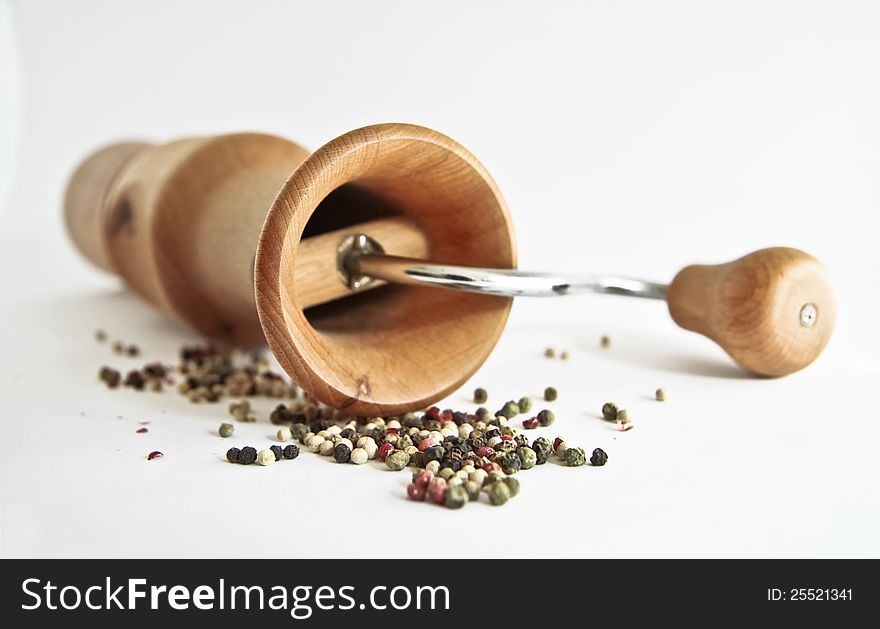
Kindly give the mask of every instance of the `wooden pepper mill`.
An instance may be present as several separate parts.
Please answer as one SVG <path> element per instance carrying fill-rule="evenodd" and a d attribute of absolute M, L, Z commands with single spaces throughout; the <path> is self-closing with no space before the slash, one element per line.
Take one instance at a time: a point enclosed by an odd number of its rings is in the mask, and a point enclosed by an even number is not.
<path fill-rule="evenodd" d="M 323 403 L 361 415 L 389 415 L 425 407 L 454 391 L 478 369 L 499 339 L 515 295 L 558 295 L 587 291 L 665 298 L 676 323 L 714 339 L 742 366 L 761 375 L 784 375 L 805 367 L 823 351 L 834 327 L 836 306 L 825 270 L 813 257 L 792 248 L 764 249 L 727 264 L 684 268 L 669 286 L 601 276 L 517 272 L 514 233 L 503 198 L 488 172 L 465 148 L 438 132 L 408 124 L 386 124 L 360 128 L 338 137 L 311 154 L 293 142 L 271 135 L 247 133 L 178 140 L 166 144 L 118 143 L 90 155 L 73 173 L 65 199 L 65 217 L 69 233 L 80 251 L 97 266 L 122 277 L 133 291 L 204 335 L 236 346 L 254 346 L 267 341 L 282 366 L 298 384 Z"/>

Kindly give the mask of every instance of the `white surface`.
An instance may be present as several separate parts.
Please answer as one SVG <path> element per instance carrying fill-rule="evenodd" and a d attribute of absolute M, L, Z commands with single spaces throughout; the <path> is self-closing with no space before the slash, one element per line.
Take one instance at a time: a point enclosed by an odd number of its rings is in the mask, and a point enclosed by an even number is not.
<path fill-rule="evenodd" d="M 559 3 L 535 10 L 533 3 L 216 3 L 40 2 L 12 3 L 25 87 L 25 128 L 12 201 L 2 210 L 0 372 L 0 554 L 11 556 L 372 556 L 386 552 L 371 541 L 396 531 L 442 534 L 426 554 L 462 556 L 834 556 L 880 556 L 876 384 L 878 380 L 877 211 L 880 204 L 880 4 L 875 2 Z M 98 144 L 128 136 L 166 139 L 180 134 L 252 129 L 281 133 L 314 148 L 349 128 L 390 119 L 426 124 L 459 139 L 487 165 L 507 197 L 518 231 L 522 267 L 609 270 L 663 281 L 689 261 L 720 261 L 772 243 L 798 246 L 824 259 L 838 283 L 839 328 L 824 357 L 805 372 L 780 380 L 745 379 L 710 342 L 674 328 L 662 304 L 602 297 L 518 303 L 498 350 L 464 391 L 486 385 L 494 404 L 556 384 L 560 393 L 553 430 L 588 449 L 603 446 L 611 457 L 604 469 L 547 466 L 521 474 L 522 494 L 500 510 L 481 503 L 456 512 L 405 500 L 406 475 L 329 462 L 311 454 L 268 468 L 231 466 L 221 459 L 230 444 L 269 444 L 271 424 L 239 425 L 231 441 L 213 436 L 225 408 L 191 405 L 178 396 L 104 390 L 94 378 L 100 364 L 127 364 L 91 339 L 95 327 L 140 344 L 148 357 L 171 359 L 180 343 L 193 337 L 126 294 L 79 259 L 65 240 L 58 211 L 64 182 L 76 161 Z M 637 428 L 620 436 L 596 417 L 607 398 L 632 408 Z M 547 361 L 540 354 L 548 343 L 572 351 L 571 362 Z M 661 384 L 671 393 L 664 405 L 648 399 Z M 612 350 L 599 351 L 596 340 L 606 332 L 614 338 Z M 139 419 L 152 421 L 147 435 L 135 434 Z M 152 448 L 166 452 L 163 460 L 144 461 Z M 466 407 L 464 392 L 447 402 Z"/>

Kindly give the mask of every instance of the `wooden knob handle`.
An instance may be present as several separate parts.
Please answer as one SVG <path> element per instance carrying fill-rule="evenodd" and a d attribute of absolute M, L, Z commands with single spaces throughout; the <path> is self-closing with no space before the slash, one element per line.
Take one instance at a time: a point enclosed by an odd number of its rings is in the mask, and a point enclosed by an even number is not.
<path fill-rule="evenodd" d="M 680 270 L 668 288 L 667 299 L 670 315 L 680 327 L 703 334 L 718 343 L 741 366 L 760 375 L 781 376 L 800 370 L 814 361 L 827 345 L 835 325 L 837 308 L 828 274 L 820 262 L 805 252 L 792 248 L 776 247 L 760 250 L 728 263 L 717 265 L 693 265 Z"/>

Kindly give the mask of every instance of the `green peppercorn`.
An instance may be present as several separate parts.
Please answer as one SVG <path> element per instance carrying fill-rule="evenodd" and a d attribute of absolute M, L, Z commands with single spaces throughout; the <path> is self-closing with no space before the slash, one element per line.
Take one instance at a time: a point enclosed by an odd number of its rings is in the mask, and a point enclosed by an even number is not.
<path fill-rule="evenodd" d="M 395 450 L 387 456 L 385 461 L 388 468 L 394 471 L 399 471 L 403 469 L 408 465 L 410 458 L 403 450 Z"/>
<path fill-rule="evenodd" d="M 495 481 L 490 487 L 488 491 L 488 496 L 491 504 L 497 506 L 505 504 L 511 497 L 509 486 L 503 481 Z"/>
<path fill-rule="evenodd" d="M 531 410 L 532 406 L 532 400 L 528 397 L 522 397 L 517 403 L 518 408 L 521 413 L 527 413 Z"/>
<path fill-rule="evenodd" d="M 537 416 L 538 422 L 541 427 L 547 427 L 553 424 L 555 420 L 555 414 L 551 410 L 545 409 L 540 411 Z"/>
<path fill-rule="evenodd" d="M 455 485 L 450 485 L 445 495 L 445 507 L 452 509 L 458 509 L 464 506 L 468 502 L 469 498 L 468 491 L 460 484 Z"/>
<path fill-rule="evenodd" d="M 606 402 L 602 408 L 602 414 L 605 420 L 610 421 L 616 421 L 618 413 L 618 407 L 616 403 L 612 402 Z"/>
<path fill-rule="evenodd" d="M 600 339 L 600 346 L 604 349 L 605 349 L 609 348 L 611 344 L 611 340 L 609 336 L 605 335 L 603 335 Z"/>
<path fill-rule="evenodd" d="M 656 390 L 655 395 L 657 401 L 665 401 L 667 398 L 667 393 L 665 389 L 661 387 Z"/>
<path fill-rule="evenodd" d="M 535 452 L 532 448 L 526 446 L 517 447 L 517 455 L 521 462 L 521 469 L 525 470 L 533 468 L 536 464 L 537 460 L 537 456 Z"/>
<path fill-rule="evenodd" d="M 563 351 L 560 356 L 560 359 L 564 361 L 568 360 L 569 358 L 569 352 L 565 351 Z"/>
<path fill-rule="evenodd" d="M 584 465 L 586 461 L 586 456 L 584 450 L 581 448 L 567 448 L 563 454 L 563 458 L 567 466 L 575 467 Z"/>
<path fill-rule="evenodd" d="M 608 459 L 608 455 L 600 448 L 596 448 L 593 452 L 590 461 L 591 465 L 596 466 L 604 466 Z"/>
<path fill-rule="evenodd" d="M 503 405 L 502 409 L 496 412 L 495 416 L 502 416 L 509 419 L 514 417 L 521 412 L 516 402 L 512 400 L 510 400 Z"/>
<path fill-rule="evenodd" d="M 234 432 L 234 427 L 232 424 L 223 422 L 220 426 L 218 430 L 219 435 L 224 438 L 230 437 Z"/>
<path fill-rule="evenodd" d="M 520 489 L 520 484 L 519 480 L 513 477 L 505 477 L 502 482 L 507 486 L 511 497 L 515 497 L 519 493 Z"/>
<path fill-rule="evenodd" d="M 553 387 L 547 387 L 544 392 L 544 400 L 551 402 L 557 400 L 557 390 Z"/>
<path fill-rule="evenodd" d="M 555 356 L 555 352 L 554 348 L 550 347 L 547 347 L 544 352 L 544 356 L 548 358 L 554 358 Z"/>
<path fill-rule="evenodd" d="M 488 409 L 484 407 L 479 407 L 475 412 L 475 416 L 482 421 L 487 421 L 490 417 Z"/>
<path fill-rule="evenodd" d="M 473 399 L 474 403 L 481 404 L 485 403 L 488 399 L 488 394 L 486 390 L 482 388 L 475 388 Z"/>

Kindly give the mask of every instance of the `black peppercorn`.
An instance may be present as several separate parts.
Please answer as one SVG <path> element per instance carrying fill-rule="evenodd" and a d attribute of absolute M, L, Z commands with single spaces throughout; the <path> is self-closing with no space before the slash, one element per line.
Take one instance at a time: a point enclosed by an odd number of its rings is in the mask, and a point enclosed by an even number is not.
<path fill-rule="evenodd" d="M 440 460 L 445 456 L 445 452 L 442 446 L 432 446 L 427 448 L 423 451 L 425 463 L 429 462 L 433 460 Z"/>
<path fill-rule="evenodd" d="M 270 445 L 270 450 L 274 453 L 276 461 L 281 460 L 283 456 L 283 451 L 281 447 L 281 446 L 276 445 L 272 445 L 271 447 Z"/>
<path fill-rule="evenodd" d="M 300 452 L 299 446 L 292 445 L 288 445 L 283 449 L 282 454 L 284 458 L 289 460 L 296 459 Z"/>
<path fill-rule="evenodd" d="M 333 452 L 336 462 L 341 463 L 348 463 L 351 458 L 351 449 L 347 445 L 343 443 L 338 443 L 334 448 Z"/>
<path fill-rule="evenodd" d="M 239 458 L 238 463 L 245 465 L 249 465 L 255 462 L 257 458 L 257 452 L 255 448 L 249 446 L 241 449 L 239 454 Z"/>
<path fill-rule="evenodd" d="M 593 452 L 590 461 L 591 465 L 596 466 L 601 466 L 605 465 L 608 459 L 608 455 L 600 448 L 596 448 Z"/>
<path fill-rule="evenodd" d="M 536 454 L 536 464 L 539 465 L 546 463 L 547 460 L 552 452 L 552 444 L 546 437 L 539 437 L 533 442 L 532 447 Z"/>
<path fill-rule="evenodd" d="M 231 463 L 238 463 L 240 458 L 240 451 L 237 447 L 232 447 L 227 451 L 226 456 L 227 460 Z"/>

